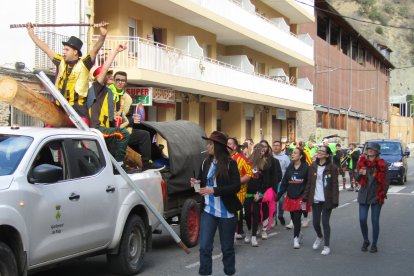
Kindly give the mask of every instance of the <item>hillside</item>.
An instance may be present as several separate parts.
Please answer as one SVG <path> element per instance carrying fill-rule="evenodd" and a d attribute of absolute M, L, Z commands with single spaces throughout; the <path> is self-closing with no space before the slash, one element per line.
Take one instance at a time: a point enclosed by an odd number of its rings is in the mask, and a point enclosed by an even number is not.
<path fill-rule="evenodd" d="M 414 0 L 329 0 L 328 2 L 343 15 L 373 22 L 381 24 L 382 26 L 370 24 L 348 19 L 347 20 L 354 28 L 361 32 L 362 35 L 369 40 L 373 39 L 378 42 L 387 46 L 393 51 L 391 55 L 391 61 L 397 68 L 410 66 L 414 66 L 414 31 L 406 29 L 386 27 L 386 25 L 409 27 L 414 27 Z M 397 95 L 414 94 L 414 67 L 404 69 L 397 69 L 391 72 L 390 95 Z"/>

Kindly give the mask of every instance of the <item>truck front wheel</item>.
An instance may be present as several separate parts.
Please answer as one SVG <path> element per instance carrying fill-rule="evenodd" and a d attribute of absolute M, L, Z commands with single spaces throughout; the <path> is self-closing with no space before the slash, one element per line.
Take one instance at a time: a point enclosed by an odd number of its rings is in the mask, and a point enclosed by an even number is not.
<path fill-rule="evenodd" d="M 122 275 L 134 275 L 138 273 L 142 267 L 145 253 L 146 245 L 145 230 L 145 226 L 141 218 L 136 215 L 132 215 L 127 221 L 121 238 L 118 255 L 114 255 L 108 254 L 107 259 L 110 269 L 115 273 Z"/>
<path fill-rule="evenodd" d="M 3 276 L 11 276 L 18 275 L 18 272 L 16 260 L 14 254 L 8 245 L 2 242 L 0 242 L 0 275 Z"/>

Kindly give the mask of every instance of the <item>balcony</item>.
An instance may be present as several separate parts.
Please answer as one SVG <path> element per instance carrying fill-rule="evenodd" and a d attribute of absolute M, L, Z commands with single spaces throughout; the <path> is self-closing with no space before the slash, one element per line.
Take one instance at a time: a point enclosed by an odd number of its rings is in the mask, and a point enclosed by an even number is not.
<path fill-rule="evenodd" d="M 276 10 L 290 19 L 290 24 L 300 24 L 307 23 L 315 21 L 314 14 L 314 0 L 297 0 L 299 1 L 293 0 L 263 0 L 261 1 Z"/>
<path fill-rule="evenodd" d="M 244 72 L 238 67 L 226 63 L 201 56 L 192 55 L 179 49 L 137 37 L 133 38 L 108 36 L 96 60 L 99 64 L 103 63 L 111 50 L 120 43 L 128 43 L 129 50 L 119 53 L 113 66 L 115 70 L 124 70 L 128 72 L 128 78 L 129 82 L 141 85 L 153 85 L 167 87 L 181 91 L 241 102 L 255 103 L 287 108 L 293 110 L 311 110 L 313 102 L 313 92 L 305 90 L 267 76 Z M 97 37 L 93 37 L 96 42 Z"/>
<path fill-rule="evenodd" d="M 244 45 L 255 50 L 266 54 L 286 63 L 291 67 L 308 66 L 314 64 L 314 51 L 312 42 L 307 42 L 295 35 L 280 28 L 270 20 L 245 7 L 231 0 L 210 1 L 204 0 L 187 0 L 183 1 L 169 0 L 131 0 L 140 4 L 192 25 L 216 34 L 217 42 L 224 45 Z"/>

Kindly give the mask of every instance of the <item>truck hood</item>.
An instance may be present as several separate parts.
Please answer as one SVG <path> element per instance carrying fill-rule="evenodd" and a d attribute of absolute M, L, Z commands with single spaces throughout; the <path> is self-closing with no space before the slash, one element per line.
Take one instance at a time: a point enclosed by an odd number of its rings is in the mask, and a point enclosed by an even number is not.
<path fill-rule="evenodd" d="M 0 190 L 3 190 L 8 189 L 13 180 L 14 176 L 12 175 L 7 175 L 3 176 L 0 176 Z"/>

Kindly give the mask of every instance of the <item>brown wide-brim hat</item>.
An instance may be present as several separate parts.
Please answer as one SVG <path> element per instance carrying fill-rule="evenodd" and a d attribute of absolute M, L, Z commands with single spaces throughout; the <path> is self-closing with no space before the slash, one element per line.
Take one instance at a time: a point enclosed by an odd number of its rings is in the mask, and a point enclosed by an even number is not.
<path fill-rule="evenodd" d="M 227 144 L 228 137 L 223 133 L 219 131 L 213 131 L 210 135 L 209 137 L 202 136 L 203 139 L 212 141 L 223 145 L 230 149 L 231 149 Z"/>

